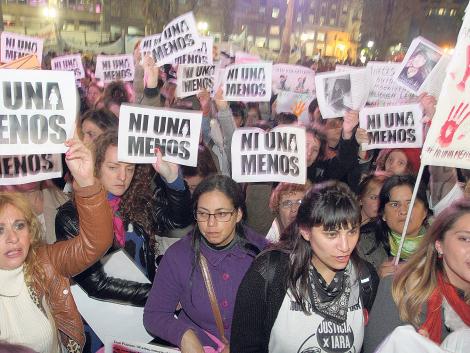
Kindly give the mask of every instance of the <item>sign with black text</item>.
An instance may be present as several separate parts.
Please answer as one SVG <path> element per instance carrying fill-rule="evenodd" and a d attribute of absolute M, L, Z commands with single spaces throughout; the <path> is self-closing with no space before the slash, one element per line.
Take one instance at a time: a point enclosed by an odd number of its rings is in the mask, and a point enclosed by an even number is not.
<path fill-rule="evenodd" d="M 178 68 L 177 74 L 176 97 L 182 98 L 194 95 L 205 89 L 210 92 L 214 88 L 215 65 L 179 65 Z"/>
<path fill-rule="evenodd" d="M 63 71 L 70 71 L 74 72 L 75 77 L 77 80 L 81 79 L 85 77 L 85 73 L 82 61 L 80 54 L 75 54 L 73 55 L 69 55 L 57 57 L 51 59 L 51 66 L 52 70 Z"/>
<path fill-rule="evenodd" d="M 0 62 L 7 63 L 29 54 L 35 54 L 40 64 L 41 64 L 42 60 L 43 44 L 43 39 L 14 33 L 6 32 L 2 32 L 0 38 L 0 47 L 1 51 L 0 58 Z"/>
<path fill-rule="evenodd" d="M 201 47 L 193 52 L 188 54 L 185 54 L 175 59 L 175 64 L 198 64 L 213 65 L 213 37 L 201 37 Z"/>
<path fill-rule="evenodd" d="M 32 154 L 30 155 L 22 155 L 0 156 L 0 185 L 16 185 L 61 177 L 62 175 L 62 162 L 60 154 Z"/>
<path fill-rule="evenodd" d="M 122 55 L 98 55 L 96 63 L 95 74 L 96 78 L 106 83 L 119 80 L 124 81 L 132 81 L 134 78 L 134 60 L 132 54 L 126 54 Z"/>
<path fill-rule="evenodd" d="M 223 85 L 224 99 L 228 101 L 259 102 L 269 102 L 271 97 L 272 75 L 272 63 L 262 62 L 257 63 L 231 65 L 226 67 L 224 72 Z"/>
<path fill-rule="evenodd" d="M 197 111 L 155 108 L 128 104 L 122 104 L 120 109 L 119 124 L 118 160 L 133 163 L 155 163 L 156 159 L 155 148 L 159 148 L 162 153 L 164 160 L 178 164 L 190 166 L 197 166 L 198 146 L 202 120 L 202 111 Z"/>
<path fill-rule="evenodd" d="M 140 47 L 142 55 L 151 54 L 157 66 L 171 63 L 177 58 L 185 54 L 189 54 L 201 48 L 202 42 L 197 30 L 195 21 L 192 11 L 174 19 L 165 26 L 162 33 L 152 35 L 143 38 Z"/>
<path fill-rule="evenodd" d="M 232 139 L 231 151 L 232 167 L 232 178 L 238 182 L 265 182 L 269 181 L 305 184 L 306 180 L 306 142 L 305 129 L 300 127 L 290 126 L 285 126 L 276 128 L 268 132 L 258 128 L 242 128 L 235 130 Z"/>
<path fill-rule="evenodd" d="M 359 114 L 360 122 L 360 127 L 367 130 L 369 140 L 368 144 L 363 144 L 362 149 L 367 150 L 381 148 L 414 148 L 423 146 L 423 130 L 422 117 L 423 113 L 420 104 L 408 104 L 408 105 L 377 107 L 367 107 L 362 109 Z"/>
<path fill-rule="evenodd" d="M 70 72 L 62 72 L 46 70 L 7 70 L 0 69 L 0 155 L 35 154 L 63 153 L 68 149 L 63 143 L 73 136 L 77 111 L 77 104 L 74 73 Z"/>

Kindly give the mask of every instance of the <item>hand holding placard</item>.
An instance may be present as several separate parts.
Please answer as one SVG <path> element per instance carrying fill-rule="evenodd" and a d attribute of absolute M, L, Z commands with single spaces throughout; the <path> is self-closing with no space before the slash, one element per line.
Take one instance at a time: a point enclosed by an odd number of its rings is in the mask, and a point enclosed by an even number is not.
<path fill-rule="evenodd" d="M 177 164 L 166 161 L 164 161 L 160 148 L 155 148 L 156 162 L 152 165 L 156 172 L 160 174 L 168 183 L 172 183 L 177 179 L 179 170 L 179 166 Z"/>
<path fill-rule="evenodd" d="M 359 113 L 358 111 L 350 110 L 345 113 L 344 118 L 343 125 L 343 129 L 342 133 L 343 139 L 348 140 L 352 137 L 354 128 L 358 125 L 359 121 Z"/>
<path fill-rule="evenodd" d="M 84 187 L 89 186 L 94 184 L 94 163 L 91 151 L 83 144 L 75 134 L 74 138 L 66 141 L 65 144 L 69 148 L 65 155 L 67 165 L 74 179 L 80 187 Z"/>

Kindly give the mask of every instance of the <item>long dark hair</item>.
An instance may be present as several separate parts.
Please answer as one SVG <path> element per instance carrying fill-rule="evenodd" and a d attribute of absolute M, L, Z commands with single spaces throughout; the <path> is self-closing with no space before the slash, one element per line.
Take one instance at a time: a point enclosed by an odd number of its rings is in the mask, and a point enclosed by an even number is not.
<path fill-rule="evenodd" d="M 195 215 L 198 205 L 198 201 L 201 195 L 213 191 L 218 191 L 224 194 L 229 199 L 230 199 L 235 209 L 240 209 L 243 214 L 242 221 L 238 222 L 235 229 L 236 235 L 236 240 L 242 248 L 246 249 L 248 254 L 255 256 L 259 253 L 259 249 L 254 245 L 248 242 L 242 222 L 246 219 L 246 207 L 243 193 L 239 185 L 234 180 L 227 176 L 217 174 L 205 178 L 196 188 L 192 196 L 193 198 L 193 209 Z M 194 254 L 192 267 L 191 278 L 199 261 L 200 253 L 200 244 L 203 236 L 196 222 L 193 232 L 192 243 Z"/>
<path fill-rule="evenodd" d="M 390 252 L 389 235 L 390 229 L 386 222 L 383 219 L 384 212 L 386 204 L 390 201 L 390 194 L 392 189 L 399 186 L 409 186 L 412 191 L 416 183 L 416 178 L 411 175 L 393 175 L 384 182 L 379 195 L 379 206 L 377 216 L 377 240 L 382 243 L 386 251 Z M 420 184 L 417 192 L 416 201 L 422 202 L 425 208 L 429 212 L 428 202 L 424 185 Z"/>
<path fill-rule="evenodd" d="M 355 195 L 345 183 L 330 181 L 315 185 L 304 197 L 298 211 L 295 221 L 290 224 L 281 235 L 281 240 L 278 247 L 284 251 L 290 254 L 287 286 L 293 295 L 297 303 L 301 306 L 303 311 L 307 313 L 305 302 L 308 297 L 308 285 L 309 267 L 314 254 L 311 244 L 300 235 L 300 229 L 306 229 L 310 230 L 315 226 L 323 226 L 325 230 L 340 229 L 345 229 L 349 227 L 359 227 L 361 219 L 361 210 Z"/>

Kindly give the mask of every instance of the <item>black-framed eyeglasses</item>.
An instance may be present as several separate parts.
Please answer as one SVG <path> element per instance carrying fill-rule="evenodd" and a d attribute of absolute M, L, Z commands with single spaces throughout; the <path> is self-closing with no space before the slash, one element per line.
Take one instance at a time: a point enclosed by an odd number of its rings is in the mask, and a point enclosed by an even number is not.
<path fill-rule="evenodd" d="M 236 210 L 235 208 L 231 211 L 221 211 L 213 213 L 210 213 L 202 211 L 195 211 L 194 218 L 199 222 L 204 222 L 209 221 L 211 215 L 212 216 L 214 217 L 216 221 L 225 222 L 227 222 L 231 220 L 232 216 Z"/>

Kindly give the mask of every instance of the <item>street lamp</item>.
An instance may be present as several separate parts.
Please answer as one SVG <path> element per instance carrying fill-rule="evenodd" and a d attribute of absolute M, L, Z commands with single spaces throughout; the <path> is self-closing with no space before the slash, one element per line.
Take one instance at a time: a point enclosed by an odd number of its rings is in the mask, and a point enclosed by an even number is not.
<path fill-rule="evenodd" d="M 367 46 L 370 50 L 375 44 L 374 41 L 370 40 L 369 42 L 368 40 Z"/>
<path fill-rule="evenodd" d="M 204 22 L 198 22 L 197 26 L 198 30 L 202 32 L 203 33 L 205 33 L 208 29 L 208 23 L 203 21 Z"/>
<path fill-rule="evenodd" d="M 57 17 L 57 13 L 56 9 L 51 7 L 52 8 L 46 7 L 43 11 L 43 15 L 47 18 L 53 19 Z"/>

